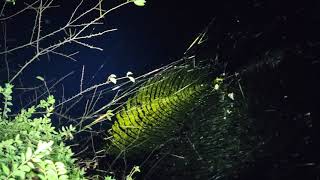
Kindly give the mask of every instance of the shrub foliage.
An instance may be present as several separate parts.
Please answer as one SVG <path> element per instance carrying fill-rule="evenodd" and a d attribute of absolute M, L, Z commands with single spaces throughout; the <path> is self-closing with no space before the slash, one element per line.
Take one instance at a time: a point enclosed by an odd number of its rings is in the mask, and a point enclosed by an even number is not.
<path fill-rule="evenodd" d="M 54 109 L 55 100 L 53 96 L 49 96 L 46 100 L 41 100 L 38 105 L 29 107 L 28 109 L 22 109 L 19 114 L 18 114 L 13 117 L 8 115 L 11 111 L 10 107 L 12 106 L 12 91 L 13 85 L 7 83 L 4 87 L 0 87 L 0 93 L 3 99 L 3 108 L 1 108 L 0 125 L 0 130 L 1 134 L 0 139 L 0 179 L 55 179 L 59 180 L 68 179 L 84 179 L 84 170 L 83 170 L 76 166 L 76 161 L 69 146 L 65 145 L 64 140 L 69 137 L 68 134 L 72 134 L 73 128 L 63 128 L 63 130 L 59 132 L 52 126 L 50 117 Z"/>

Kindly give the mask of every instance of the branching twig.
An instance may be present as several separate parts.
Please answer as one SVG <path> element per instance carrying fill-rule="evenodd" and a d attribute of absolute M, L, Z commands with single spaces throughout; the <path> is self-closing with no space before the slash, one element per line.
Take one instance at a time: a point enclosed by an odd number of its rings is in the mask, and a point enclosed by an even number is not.
<path fill-rule="evenodd" d="M 62 53 L 57 53 L 56 49 L 65 45 L 72 42 L 79 44 L 85 47 L 102 51 L 103 49 L 99 47 L 85 43 L 79 40 L 90 39 L 96 37 L 101 36 L 109 32 L 115 31 L 117 29 L 113 29 L 105 30 L 100 32 L 87 34 L 86 31 L 90 27 L 97 24 L 105 15 L 131 2 L 125 2 L 117 6 L 106 11 L 101 15 L 97 17 L 86 23 L 77 24 L 78 20 L 89 15 L 89 13 L 96 9 L 101 3 L 100 1 L 90 8 L 83 13 L 76 17 L 75 16 L 83 2 L 82 0 L 80 2 L 74 10 L 71 15 L 68 22 L 62 27 L 52 32 L 45 35 L 42 35 L 41 31 L 42 27 L 41 23 L 43 14 L 45 10 L 51 7 L 53 0 L 49 0 L 45 2 L 42 0 L 38 0 L 39 6 L 35 8 L 33 7 L 36 3 L 29 5 L 23 10 L 19 14 L 23 12 L 28 9 L 36 9 L 37 12 L 35 25 L 33 26 L 33 30 L 30 37 L 30 41 L 28 43 L 15 47 L 11 49 L 6 49 L 2 52 L 0 54 L 5 54 L 13 52 L 27 47 L 34 46 L 36 49 L 36 54 L 28 60 L 26 62 L 13 77 L 8 81 L 11 83 L 32 63 L 37 59 L 39 59 L 42 55 L 50 53 L 50 52 L 70 58 L 70 55 L 66 55 Z M 78 29 L 72 33 L 71 32 L 61 40 L 55 44 L 44 47 L 40 47 L 41 42 L 45 41 L 48 37 L 56 36 L 60 33 L 63 32 L 72 27 Z M 37 26 L 36 40 L 32 40 L 35 32 Z M 4 17 L 0 20 L 6 20 Z M 17 13 L 11 17 L 18 15 Z"/>

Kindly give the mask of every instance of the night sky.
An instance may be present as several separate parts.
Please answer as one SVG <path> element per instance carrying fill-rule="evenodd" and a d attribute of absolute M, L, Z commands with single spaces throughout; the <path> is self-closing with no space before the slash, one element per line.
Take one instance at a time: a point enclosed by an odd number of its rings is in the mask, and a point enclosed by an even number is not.
<path fill-rule="evenodd" d="M 319 29 L 314 24 L 320 21 L 317 12 L 320 3 L 309 1 L 302 4 L 288 1 L 263 1 L 253 0 L 241 2 L 235 1 L 168 1 L 147 1 L 146 7 L 137 7 L 133 3 L 112 12 L 104 18 L 103 25 L 96 26 L 96 30 L 117 28 L 118 30 L 90 40 L 85 42 L 101 47 L 105 51 L 99 51 L 82 47 L 74 44 L 60 48 L 60 52 L 68 52 L 81 51 L 75 57 L 78 62 L 73 62 L 60 56 L 51 55 L 50 61 L 46 56 L 42 56 L 43 61 L 36 62 L 28 68 L 23 76 L 25 84 L 33 86 L 37 83 L 41 83 L 33 78 L 38 75 L 43 76 L 47 80 L 58 79 L 72 71 L 76 72 L 66 80 L 65 84 L 73 94 L 80 80 L 82 65 L 86 66 L 84 80 L 88 86 L 104 81 L 109 74 L 123 75 L 128 71 L 132 71 L 137 76 L 181 58 L 184 52 L 201 31 L 206 27 L 213 18 L 217 21 L 213 25 L 216 44 L 227 44 L 230 40 L 231 34 L 240 31 L 256 35 L 262 32 L 268 35 L 263 38 L 269 39 L 261 44 L 261 41 L 255 42 L 249 39 L 242 44 L 238 44 L 239 48 L 233 49 L 229 56 L 237 57 L 232 62 L 238 66 L 257 51 L 250 48 L 255 47 L 261 51 L 273 46 L 278 46 L 278 37 L 283 36 L 294 36 L 297 40 L 302 39 L 312 31 L 311 37 Z M 34 12 L 28 10 L 25 14 L 18 16 L 16 20 L 7 22 L 7 31 L 9 42 L 7 43 L 9 48 L 28 41 L 32 27 Z M 55 1 L 54 5 L 60 5 L 60 7 L 48 10 L 48 14 L 43 17 L 43 34 L 48 33 L 62 26 L 70 15 L 78 1 Z M 33 51 L 28 49 L 24 51 L 18 51 L 9 55 L 10 64 L 12 69 L 17 69 Z M 34 2 L 32 1 L 17 1 L 16 6 L 7 8 L 8 14 L 15 12 L 25 6 L 23 2 Z M 107 9 L 121 3 L 117 0 L 103 2 L 103 8 Z M 54 37 L 45 42 L 49 44 Z M 227 47 L 224 53 L 229 53 Z M 236 52 L 240 52 L 238 57 Z"/>
<path fill-rule="evenodd" d="M 185 50 L 202 29 L 208 24 L 213 17 L 208 1 L 200 3 L 169 1 L 148 1 L 146 7 L 140 7 L 130 4 L 110 13 L 103 21 L 104 24 L 96 27 L 96 29 L 108 29 L 117 28 L 118 30 L 90 40 L 86 41 L 105 50 L 101 51 L 85 48 L 78 45 L 68 45 L 62 48 L 62 52 L 81 51 L 75 57 L 78 62 L 73 62 L 60 56 L 51 55 L 50 61 L 46 56 L 42 57 L 42 61 L 36 62 L 24 71 L 23 77 L 25 84 L 33 86 L 39 82 L 33 78 L 39 75 L 44 77 L 48 80 L 57 79 L 67 74 L 72 71 L 76 72 L 65 81 L 65 86 L 71 90 L 68 92 L 75 92 L 74 87 L 79 87 L 80 76 L 83 64 L 85 67 L 85 75 L 84 80 L 88 86 L 105 80 L 109 74 L 124 75 L 127 71 L 131 71 L 136 75 L 140 75 L 156 68 L 167 64 L 181 58 Z M 16 20 L 7 22 L 7 30 L 8 38 L 13 40 L 7 43 L 9 48 L 27 41 L 31 34 L 33 19 L 35 13 L 31 11 L 27 11 L 23 16 L 18 16 Z M 67 20 L 78 1 L 55 1 L 54 5 L 60 4 L 61 7 L 50 9 L 44 18 L 43 27 L 43 33 L 45 34 L 54 30 L 61 26 Z M 13 53 L 9 59 L 14 62 L 9 63 L 15 70 L 18 64 L 23 64 L 24 60 L 33 51 L 27 50 Z M 16 6 L 8 8 L 8 14 L 20 9 L 25 6 L 22 1 L 17 1 Z M 103 2 L 103 8 L 107 9 L 121 3 L 115 0 Z"/>
<path fill-rule="evenodd" d="M 45 56 L 28 67 L 20 77 L 23 85 L 16 80 L 16 87 L 34 87 L 42 84 L 35 76 L 42 76 L 48 81 L 54 81 L 73 71 L 75 72 L 62 82 L 66 90 L 66 96 L 71 96 L 79 92 L 79 87 L 82 69 L 85 65 L 84 88 L 103 82 L 111 73 L 123 77 L 129 70 L 135 75 L 141 75 L 181 58 L 184 52 L 197 36 L 212 22 L 208 32 L 210 41 L 203 46 L 195 48 L 192 52 L 205 58 L 214 57 L 219 54 L 221 61 L 228 62 L 227 71 L 232 72 L 257 63 L 256 58 L 269 52 L 277 54 L 279 49 L 290 52 L 285 55 L 284 65 L 274 75 L 283 75 L 285 84 L 283 90 L 294 98 L 287 102 L 290 111 L 294 109 L 295 122 L 290 121 L 290 117 L 285 117 L 279 129 L 289 129 L 281 140 L 276 139 L 275 144 L 280 146 L 283 141 L 288 141 L 288 146 L 284 146 L 281 152 L 265 161 L 264 156 L 258 161 L 256 169 L 250 170 L 242 177 L 255 177 L 260 175 L 266 179 L 303 179 L 303 174 L 310 174 L 305 178 L 310 179 L 319 178 L 320 157 L 316 152 L 320 146 L 318 141 L 320 122 L 314 121 L 313 131 L 301 127 L 303 123 L 295 120 L 303 119 L 303 115 L 312 110 L 313 119 L 319 118 L 319 79 L 320 5 L 320 1 L 267 1 L 257 0 L 237 1 L 228 0 L 224 1 L 206 0 L 199 1 L 179 0 L 147 0 L 146 6 L 140 7 L 130 4 L 112 12 L 104 18 L 102 25 L 97 26 L 95 30 L 118 28 L 118 30 L 84 42 L 95 45 L 105 50 L 99 51 L 71 44 L 59 49 L 65 52 L 81 51 L 75 56 L 77 62 L 72 61 L 56 55 L 51 55 L 49 59 Z M 8 45 L 8 49 L 28 41 L 35 12 L 29 11 L 14 19 L 6 21 Z M 61 26 L 79 1 L 63 0 L 54 2 L 62 7 L 50 9 L 43 22 L 43 33 L 49 32 Z M 26 49 L 8 54 L 11 77 L 20 65 L 24 63 L 26 58 L 31 56 L 35 49 Z M 23 2 L 33 2 L 29 1 L 17 0 L 16 6 L 8 6 L 5 13 L 10 14 L 17 11 L 25 6 Z M 258 79 L 263 77 L 253 75 L 252 81 L 258 83 L 262 95 L 270 95 L 268 91 L 263 88 L 264 82 Z M 120 0 L 105 0 L 102 8 L 107 9 L 120 3 Z M 1 83 L 7 81 L 5 64 L 1 62 L 0 67 Z M 291 161 L 286 155 L 297 154 L 295 149 L 305 155 Z M 317 142 L 310 146 L 304 146 L 304 137 L 308 137 Z M 3 31 L 4 23 L 1 21 L 1 50 L 3 50 Z M 62 86 L 58 85 L 55 89 L 55 95 L 60 96 Z M 297 143 L 289 141 L 292 136 L 302 141 Z M 61 35 L 48 40 L 43 44 L 49 44 Z M 264 97 L 260 99 L 271 102 L 272 98 Z M 280 163 L 273 162 L 279 156 Z M 301 56 L 305 61 L 298 61 Z M 277 149 L 272 145 L 271 150 Z M 309 167 L 308 162 L 314 163 Z M 291 126 L 285 127 L 287 122 Z M 281 163 L 285 164 L 281 170 Z M 297 161 L 297 164 L 289 164 Z"/>

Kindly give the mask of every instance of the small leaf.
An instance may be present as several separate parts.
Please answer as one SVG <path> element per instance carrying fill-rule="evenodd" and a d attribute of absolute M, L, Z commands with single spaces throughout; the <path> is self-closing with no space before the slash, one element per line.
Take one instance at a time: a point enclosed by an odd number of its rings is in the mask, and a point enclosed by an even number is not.
<path fill-rule="evenodd" d="M 129 71 L 128 71 L 126 75 L 127 77 L 133 75 L 133 73 Z"/>
<path fill-rule="evenodd" d="M 134 166 L 134 172 L 141 172 L 140 167 L 138 166 Z"/>
<path fill-rule="evenodd" d="M 48 159 L 47 159 L 43 162 L 45 162 L 50 165 L 54 165 L 53 161 Z"/>
<path fill-rule="evenodd" d="M 106 114 L 106 118 L 111 121 L 113 119 L 111 119 L 114 115 L 112 111 L 113 110 L 108 110 Z"/>
<path fill-rule="evenodd" d="M 66 166 L 61 162 L 56 162 L 55 165 L 57 168 L 64 168 Z"/>
<path fill-rule="evenodd" d="M 50 95 L 49 97 L 48 95 L 47 102 L 50 104 L 54 104 L 55 102 L 54 96 Z"/>
<path fill-rule="evenodd" d="M 135 78 L 128 76 L 129 80 L 134 83 L 135 82 Z"/>
<path fill-rule="evenodd" d="M 56 162 L 55 164 L 58 174 L 59 175 L 63 175 L 67 173 L 67 169 L 66 171 L 65 166 L 62 162 Z"/>
<path fill-rule="evenodd" d="M 35 157 L 31 159 L 33 160 L 32 161 L 36 163 L 38 163 L 42 161 L 39 157 Z"/>
<path fill-rule="evenodd" d="M 74 127 L 73 128 L 72 123 L 69 127 L 70 130 L 74 132 L 76 129 L 76 127 Z"/>
<path fill-rule="evenodd" d="M 116 84 L 117 81 L 116 76 L 115 74 L 111 74 L 108 78 L 108 81 L 110 81 L 115 84 Z"/>
<path fill-rule="evenodd" d="M 32 156 L 32 150 L 29 146 L 27 149 L 26 156 L 26 160 L 29 160 Z"/>
<path fill-rule="evenodd" d="M 20 140 L 20 134 L 17 134 L 15 138 L 15 142 L 16 141 Z"/>
<path fill-rule="evenodd" d="M 22 163 L 26 161 L 25 154 L 26 153 L 21 153 L 20 158 L 20 159 Z"/>
<path fill-rule="evenodd" d="M 18 168 L 22 171 L 24 172 L 28 172 L 32 169 L 27 165 L 22 165 Z"/>
<path fill-rule="evenodd" d="M 113 114 L 112 110 L 107 110 L 107 114 L 111 116 L 114 116 L 114 112 Z"/>
<path fill-rule="evenodd" d="M 67 175 L 61 175 L 60 177 L 59 175 L 59 180 L 68 180 L 69 178 L 69 176 Z"/>
<path fill-rule="evenodd" d="M 2 169 L 3 173 L 7 176 L 10 174 L 10 170 L 9 167 L 4 164 L 1 164 Z"/>
<path fill-rule="evenodd" d="M 217 84 L 215 84 L 214 87 L 215 90 L 218 90 L 219 89 L 219 85 Z"/>
<path fill-rule="evenodd" d="M 35 167 L 33 163 L 29 161 L 28 163 L 27 161 L 27 164 L 31 169 L 35 169 Z"/>
<path fill-rule="evenodd" d="M 229 93 L 228 96 L 230 99 L 234 100 L 234 93 Z"/>
<path fill-rule="evenodd" d="M 21 170 L 18 170 L 14 172 L 13 175 L 17 177 L 19 177 L 19 179 L 25 179 L 26 172 L 25 174 L 25 172 Z"/>
<path fill-rule="evenodd" d="M 40 76 L 36 76 L 36 80 L 37 79 L 41 81 L 44 81 L 44 78 Z"/>
<path fill-rule="evenodd" d="M 15 171 L 18 167 L 20 165 L 13 163 L 12 166 L 12 171 Z"/>
<path fill-rule="evenodd" d="M 36 149 L 35 154 L 38 154 L 42 152 L 49 151 L 47 150 L 51 151 L 51 147 L 54 142 L 52 141 L 47 142 L 49 143 L 45 142 L 39 141 L 37 147 L 37 151 Z M 38 157 L 40 157 L 39 155 Z"/>
<path fill-rule="evenodd" d="M 115 84 L 116 84 L 117 80 L 118 79 L 112 78 L 110 78 L 110 81 Z"/>
<path fill-rule="evenodd" d="M 144 6 L 146 2 L 145 0 L 135 0 L 133 1 L 135 5 L 140 6 Z"/>
<path fill-rule="evenodd" d="M 37 174 L 38 177 L 42 180 L 48 179 L 42 174 Z"/>
<path fill-rule="evenodd" d="M 104 180 L 117 180 L 113 178 L 114 177 L 108 176 L 107 177 L 106 176 Z"/>

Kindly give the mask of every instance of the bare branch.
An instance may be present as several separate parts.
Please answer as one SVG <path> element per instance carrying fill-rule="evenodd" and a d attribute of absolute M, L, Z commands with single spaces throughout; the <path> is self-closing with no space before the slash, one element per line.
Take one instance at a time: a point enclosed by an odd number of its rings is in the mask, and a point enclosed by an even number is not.
<path fill-rule="evenodd" d="M 80 92 L 82 92 L 83 83 L 84 75 L 85 66 L 83 64 L 82 69 L 82 70 L 80 82 Z"/>
<path fill-rule="evenodd" d="M 6 51 L 7 47 L 7 27 L 5 23 L 3 24 L 4 40 L 4 48 Z M 10 78 L 10 73 L 8 61 L 8 54 L 6 54 L 8 53 L 4 54 L 4 58 L 6 66 L 7 74 L 8 81 Z"/>
<path fill-rule="evenodd" d="M 81 42 L 76 40 L 71 40 L 74 42 L 83 46 L 87 47 L 91 49 L 95 49 L 98 50 L 103 51 L 103 49 L 89 44 Z"/>
<path fill-rule="evenodd" d="M 0 17 L 0 21 L 4 21 L 12 18 L 26 11 L 27 10 L 32 8 L 33 6 L 33 5 L 37 4 L 39 0 L 36 1 L 30 5 L 14 14 L 7 17 L 1 18 Z M 3 14 L 2 11 L 1 14 Z"/>
<path fill-rule="evenodd" d="M 24 69 L 41 56 L 48 53 L 52 52 L 57 54 L 57 52 L 54 52 L 56 49 L 68 43 L 74 42 L 88 48 L 102 51 L 103 49 L 80 41 L 78 40 L 84 39 L 88 39 L 96 37 L 101 36 L 109 32 L 115 31 L 117 29 L 113 29 L 105 30 L 100 32 L 87 34 L 85 32 L 90 26 L 97 24 L 99 20 L 103 18 L 104 16 L 112 11 L 121 7 L 131 2 L 132 1 L 128 1 L 106 11 L 101 15 L 87 23 L 79 24 L 75 24 L 77 20 L 78 20 L 97 8 L 100 5 L 101 1 L 100 1 L 94 6 L 75 18 L 75 15 L 83 2 L 82 0 L 72 13 L 70 18 L 68 22 L 63 27 L 56 30 L 48 34 L 42 36 L 41 31 L 42 27 L 41 22 L 44 11 L 49 8 L 53 0 L 47 1 L 44 4 L 43 0 L 39 0 L 40 5 L 36 8 L 37 10 L 37 16 L 36 20 L 37 22 L 34 27 L 33 31 L 31 35 L 30 42 L 20 46 L 7 50 L 0 52 L 0 54 L 5 54 L 30 46 L 36 46 L 36 53 L 33 57 L 28 60 L 26 64 L 22 66 L 20 70 L 11 78 L 10 83 L 20 74 L 21 74 Z M 66 29 L 72 27 L 79 27 L 79 30 L 72 32 L 70 28 L 69 33 L 63 40 L 59 42 L 44 48 L 40 48 L 40 43 L 47 38 L 55 35 L 61 32 L 66 32 Z M 35 27 L 37 27 L 37 35 L 36 40 L 32 40 L 35 32 Z M 67 55 L 63 55 L 63 53 L 58 53 L 58 54 L 66 57 L 70 57 Z M 32 6 L 28 6 L 28 8 L 35 8 Z"/>
<path fill-rule="evenodd" d="M 101 36 L 109 32 L 112 32 L 118 30 L 116 28 L 107 30 L 97 33 L 92 34 L 85 36 L 83 36 L 75 38 L 75 39 L 79 40 L 80 39 L 89 39 L 94 37 Z"/>

